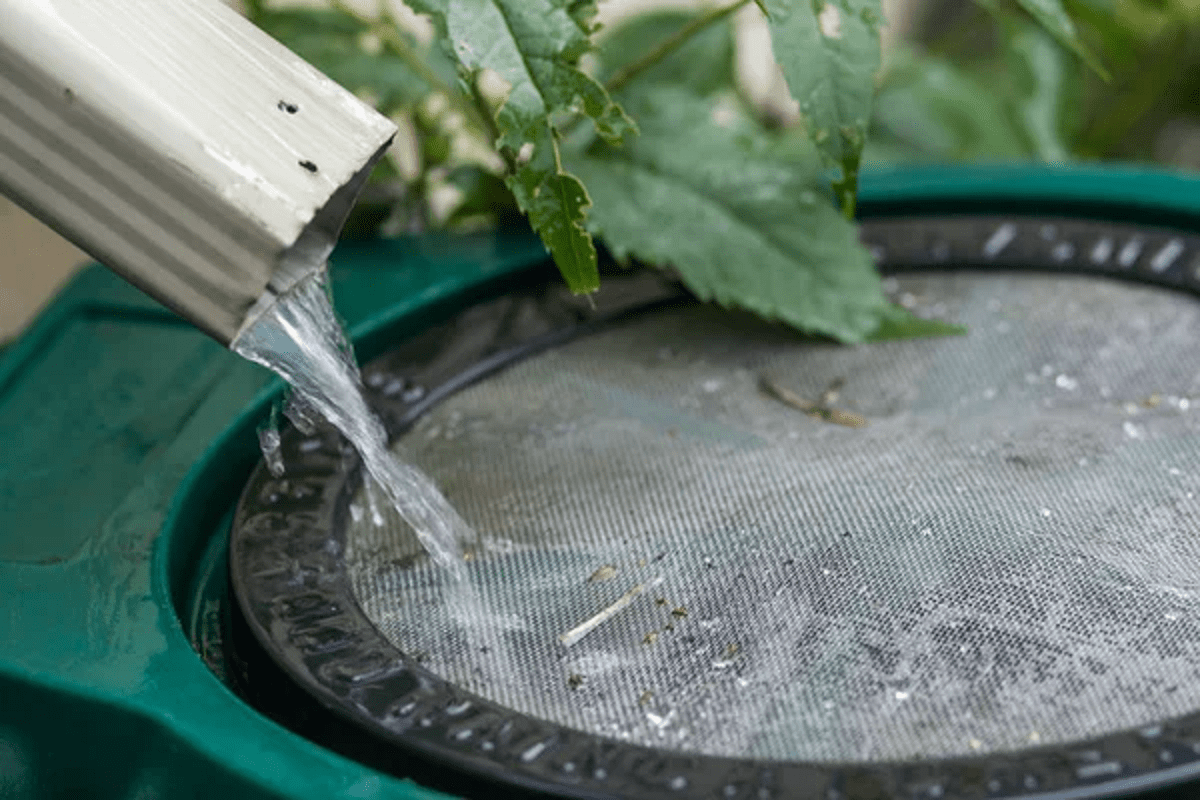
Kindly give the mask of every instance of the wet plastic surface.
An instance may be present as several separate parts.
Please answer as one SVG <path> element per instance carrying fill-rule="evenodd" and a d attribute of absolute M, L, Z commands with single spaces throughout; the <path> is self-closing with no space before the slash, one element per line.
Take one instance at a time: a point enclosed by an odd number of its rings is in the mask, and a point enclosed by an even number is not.
<path fill-rule="evenodd" d="M 102 269 L 83 272 L 22 338 L 3 351 L 0 369 L 0 583 L 5 599 L 0 622 L 0 794 L 6 797 L 366 797 L 419 798 L 440 796 L 296 736 L 249 706 L 222 682 L 194 647 L 211 627 L 221 593 L 204 576 L 219 575 L 225 520 L 258 456 L 254 432 L 280 388 L 262 371 L 228 354 Z M 528 237 L 484 237 L 351 244 L 335 254 L 334 289 L 340 312 L 351 324 L 360 358 L 368 360 L 405 332 L 417 331 L 523 267 L 547 269 L 540 244 Z M 912 212 L 971 199 L 976 209 L 998 202 L 1120 220 L 1196 225 L 1200 217 L 1200 186 L 1185 178 L 1128 171 L 999 168 L 894 172 L 864 180 L 862 209 Z M 1122 785 L 1101 774 L 1111 791 L 1134 791 L 1142 785 L 1136 776 Z M 1026 793 L 1025 777 L 1014 771 L 1011 785 Z"/>

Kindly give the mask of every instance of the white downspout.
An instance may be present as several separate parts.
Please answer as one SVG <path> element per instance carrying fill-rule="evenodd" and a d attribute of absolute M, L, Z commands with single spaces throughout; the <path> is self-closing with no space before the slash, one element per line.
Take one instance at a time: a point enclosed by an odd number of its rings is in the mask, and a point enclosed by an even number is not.
<path fill-rule="evenodd" d="M 323 262 L 372 165 L 382 156 L 395 131 L 394 125 L 216 0 L 0 0 L 0 190 L 86 251 L 226 345 L 276 296 Z"/>

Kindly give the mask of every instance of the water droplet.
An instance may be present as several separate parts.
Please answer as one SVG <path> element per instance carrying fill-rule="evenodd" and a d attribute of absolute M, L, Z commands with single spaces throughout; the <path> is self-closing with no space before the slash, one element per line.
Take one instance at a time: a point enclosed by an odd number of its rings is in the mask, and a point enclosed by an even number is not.
<path fill-rule="evenodd" d="M 1059 374 L 1055 380 L 1055 385 L 1059 388 L 1068 391 L 1075 391 L 1078 387 L 1078 381 L 1075 379 L 1065 374 Z"/>
<path fill-rule="evenodd" d="M 907 691 L 897 690 L 894 694 L 895 699 L 899 701 L 907 701 L 910 697 L 910 693 Z"/>
<path fill-rule="evenodd" d="M 261 451 L 269 471 L 276 478 L 281 477 L 286 473 L 281 451 L 281 438 L 277 429 L 267 428 L 257 432 Z"/>
<path fill-rule="evenodd" d="M 685 777 L 681 776 L 674 776 L 669 783 L 670 789 L 677 791 L 683 790 L 687 787 L 688 783 Z"/>

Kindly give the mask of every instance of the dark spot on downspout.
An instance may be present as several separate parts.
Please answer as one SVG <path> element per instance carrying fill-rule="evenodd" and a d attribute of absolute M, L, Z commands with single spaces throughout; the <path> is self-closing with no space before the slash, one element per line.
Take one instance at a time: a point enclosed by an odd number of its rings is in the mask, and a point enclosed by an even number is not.
<path fill-rule="evenodd" d="M 299 162 L 300 166 L 311 173 L 316 173 L 318 169 L 317 165 L 311 161 L 307 160 L 303 160 Z"/>
<path fill-rule="evenodd" d="M 290 114 L 296 114 L 299 110 L 299 105 L 282 100 L 280 100 L 277 105 L 279 110 L 284 111 Z"/>
<path fill-rule="evenodd" d="M 69 88 L 64 88 L 63 92 L 65 100 L 69 103 L 73 103 L 75 100 L 75 95 L 73 91 Z"/>

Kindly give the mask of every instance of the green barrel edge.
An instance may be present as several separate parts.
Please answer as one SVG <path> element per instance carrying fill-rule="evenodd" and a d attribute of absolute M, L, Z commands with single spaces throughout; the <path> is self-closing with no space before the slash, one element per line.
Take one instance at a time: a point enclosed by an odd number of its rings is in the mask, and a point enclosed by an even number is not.
<path fill-rule="evenodd" d="M 263 370 L 236 358 L 98 266 L 76 276 L 24 335 L 0 352 L 0 581 L 7 608 L 0 614 L 0 795 L 7 797 L 88 797 L 379 798 L 418 800 L 446 796 L 376 772 L 304 740 L 249 709 L 216 678 L 191 646 L 186 629 L 209 610 L 192 601 L 197 574 L 219 557 L 230 510 L 257 456 L 254 432 L 283 387 Z M 981 211 L 1062 214 L 1200 229 L 1200 179 L 1128 166 L 975 166 L 874 169 L 864 174 L 860 194 L 861 216 Z M 416 330 L 525 269 L 549 267 L 540 243 L 526 232 L 343 243 L 332 258 L 333 291 L 361 358 L 369 359 L 406 330 Z"/>

